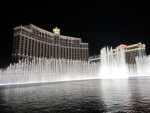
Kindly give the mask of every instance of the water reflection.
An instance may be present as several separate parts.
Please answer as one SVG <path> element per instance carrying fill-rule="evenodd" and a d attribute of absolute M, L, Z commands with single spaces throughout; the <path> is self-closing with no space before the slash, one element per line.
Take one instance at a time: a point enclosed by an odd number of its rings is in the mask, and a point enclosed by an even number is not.
<path fill-rule="evenodd" d="M 130 84 L 131 96 L 130 100 L 131 104 L 131 110 L 132 112 L 137 111 L 141 113 L 142 112 L 146 112 L 144 113 L 150 112 L 150 89 L 149 87 L 150 81 L 149 79 L 145 80 L 147 79 L 141 80 L 143 79 L 139 79 L 135 80 L 130 80 Z"/>
<path fill-rule="evenodd" d="M 41 84 L 21 85 L 0 87 L 0 106 L 0 110 L 4 113 L 10 112 L 21 113 L 31 112 L 36 113 L 38 112 L 43 113 L 50 113 L 48 112 L 55 113 L 59 112 L 62 113 L 70 112 L 73 113 L 78 113 L 109 112 L 113 113 L 116 112 L 139 112 L 137 111 L 146 112 L 150 112 L 150 88 L 148 87 L 150 84 L 150 80 L 92 80 L 88 81 L 65 82 Z"/>
<path fill-rule="evenodd" d="M 119 112 L 119 111 L 123 112 L 127 112 L 129 111 L 128 106 L 131 106 L 130 101 L 131 94 L 129 86 L 129 81 L 127 80 L 102 80 L 100 83 L 102 90 L 102 96 L 103 100 L 107 107 L 107 110 L 111 112 Z"/>

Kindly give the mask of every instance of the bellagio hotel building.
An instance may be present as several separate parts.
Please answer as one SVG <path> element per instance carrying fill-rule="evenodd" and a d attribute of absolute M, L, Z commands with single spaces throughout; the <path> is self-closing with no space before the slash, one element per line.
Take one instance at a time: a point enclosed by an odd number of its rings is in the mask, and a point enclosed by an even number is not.
<path fill-rule="evenodd" d="M 62 58 L 76 60 L 83 60 L 87 61 L 89 56 L 89 52 L 88 43 L 83 43 L 81 39 L 82 38 L 79 38 L 67 36 L 60 35 L 60 29 L 57 28 L 57 27 L 53 29 L 53 33 L 46 30 L 40 28 L 32 24 L 30 24 L 26 26 L 21 26 L 23 25 L 14 28 L 14 38 L 13 42 L 12 59 L 13 62 L 17 62 L 21 59 L 27 58 L 32 59 L 33 57 L 42 58 L 57 58 L 55 59 Z"/>

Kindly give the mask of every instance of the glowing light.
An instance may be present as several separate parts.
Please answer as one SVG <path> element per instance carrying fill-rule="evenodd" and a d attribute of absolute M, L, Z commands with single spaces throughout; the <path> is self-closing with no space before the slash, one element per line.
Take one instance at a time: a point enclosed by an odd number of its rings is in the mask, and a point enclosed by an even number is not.
<path fill-rule="evenodd" d="M 127 45 L 122 44 L 117 48 L 127 48 Z"/>
<path fill-rule="evenodd" d="M 60 35 L 60 28 L 59 30 L 56 26 L 53 30 L 53 31 L 56 35 Z"/>

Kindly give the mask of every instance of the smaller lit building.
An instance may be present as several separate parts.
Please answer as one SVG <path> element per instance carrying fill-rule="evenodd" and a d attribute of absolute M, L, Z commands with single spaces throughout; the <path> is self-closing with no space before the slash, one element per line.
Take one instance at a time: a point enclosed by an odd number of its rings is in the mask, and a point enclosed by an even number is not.
<path fill-rule="evenodd" d="M 90 56 L 89 59 L 90 62 L 100 62 L 100 55 L 92 55 L 94 56 Z"/>
<path fill-rule="evenodd" d="M 116 47 L 116 49 L 115 49 L 110 50 L 115 54 L 117 50 L 123 48 L 125 50 L 125 54 L 126 62 L 129 64 L 134 64 L 135 62 L 135 57 L 138 56 L 142 56 L 146 55 L 145 48 L 146 47 L 144 43 L 143 45 L 140 41 L 140 43 L 129 45 L 122 44 Z M 100 55 L 97 55 L 89 57 L 89 61 L 92 62 L 100 62 Z"/>

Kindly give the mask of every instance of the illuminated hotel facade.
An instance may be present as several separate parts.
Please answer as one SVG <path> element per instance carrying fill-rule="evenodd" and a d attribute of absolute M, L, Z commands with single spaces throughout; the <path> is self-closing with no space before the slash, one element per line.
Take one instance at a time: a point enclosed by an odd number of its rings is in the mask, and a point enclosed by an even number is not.
<path fill-rule="evenodd" d="M 32 59 L 33 57 L 42 58 L 44 57 L 49 58 L 62 58 L 76 60 L 83 60 L 87 61 L 89 56 L 89 52 L 88 43 L 82 43 L 82 42 L 81 38 L 79 38 L 67 36 L 60 35 L 60 29 L 57 28 L 57 27 L 53 29 L 53 33 L 40 28 L 32 24 L 30 24 L 26 26 L 19 26 L 14 28 L 13 51 L 12 49 L 12 60 L 13 62 L 17 62 L 21 59 L 27 58 Z"/>
<path fill-rule="evenodd" d="M 128 45 L 129 46 L 122 44 L 116 47 L 116 49 L 112 49 L 111 51 L 115 54 L 118 49 L 123 48 L 125 51 L 125 58 L 127 63 L 130 64 L 135 64 L 135 57 L 138 56 L 142 56 L 146 55 L 145 46 L 145 44 L 140 43 L 136 43 L 138 44 Z M 100 62 L 100 55 L 96 55 L 89 57 L 89 61 L 92 62 Z"/>

